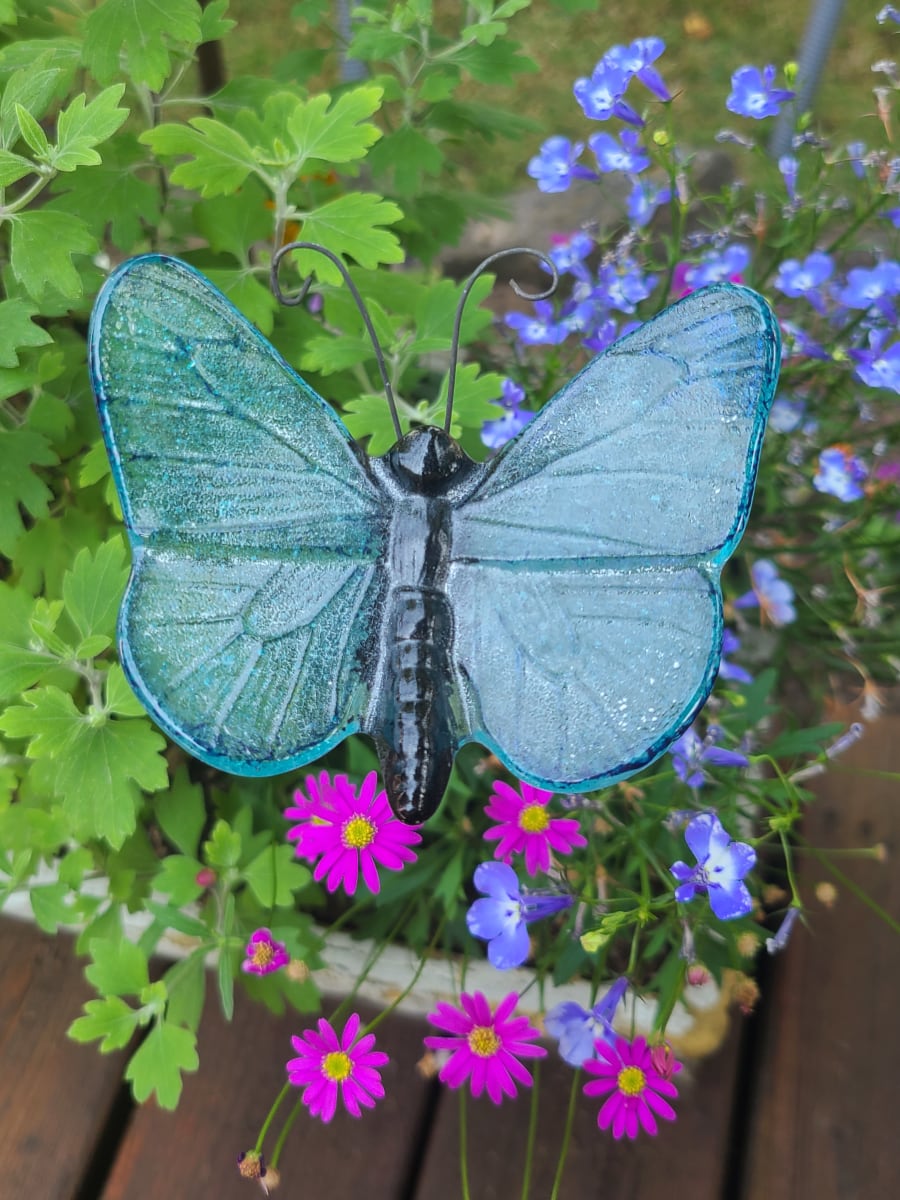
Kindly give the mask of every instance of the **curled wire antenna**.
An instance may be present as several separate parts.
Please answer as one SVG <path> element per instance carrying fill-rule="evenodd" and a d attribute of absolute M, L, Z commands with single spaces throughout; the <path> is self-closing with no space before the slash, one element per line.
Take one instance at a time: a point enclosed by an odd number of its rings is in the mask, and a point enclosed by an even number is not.
<path fill-rule="evenodd" d="M 524 254 L 532 257 L 543 263 L 551 275 L 551 282 L 545 290 L 533 294 L 525 291 L 512 278 L 508 283 L 517 296 L 524 299 L 535 301 L 548 298 L 555 292 L 559 282 L 559 275 L 555 263 L 546 255 L 530 247 L 511 247 L 497 252 L 487 257 L 475 268 L 466 281 L 457 307 L 451 344 L 451 358 L 448 383 L 444 431 L 450 434 L 459 352 L 460 331 L 464 308 L 472 288 L 479 277 L 494 263 L 501 259 L 514 255 Z"/>
<path fill-rule="evenodd" d="M 367 308 L 345 265 L 340 258 L 324 246 L 314 242 L 296 241 L 281 246 L 273 256 L 270 269 L 270 287 L 279 303 L 291 307 L 301 304 L 307 296 L 313 275 L 308 276 L 296 293 L 289 295 L 282 291 L 278 276 L 280 264 L 285 255 L 295 250 L 310 250 L 322 254 L 334 264 L 348 288 L 361 315 L 372 343 L 397 439 L 402 438 L 402 428 L 383 353 Z M 543 263 L 550 273 L 552 281 L 545 290 L 535 293 L 527 292 L 511 279 L 509 284 L 518 297 L 533 301 L 547 298 L 556 290 L 559 280 L 557 268 L 547 255 L 528 247 L 513 247 L 496 252 L 484 259 L 469 276 L 464 285 L 456 311 L 450 349 L 451 353 L 444 430 L 450 433 L 459 351 L 461 325 L 464 308 L 475 282 L 493 263 L 510 256 L 524 254 L 532 257 Z"/>
<path fill-rule="evenodd" d="M 301 304 L 306 297 L 312 281 L 312 274 L 306 278 L 297 293 L 288 295 L 282 291 L 278 277 L 279 267 L 284 256 L 295 250 L 310 250 L 321 254 L 329 259 L 337 268 L 350 292 L 364 322 L 374 350 L 395 433 L 398 440 L 403 436 L 397 408 L 383 353 L 370 316 L 364 302 L 345 265 L 339 257 L 327 248 L 317 243 L 301 241 L 294 241 L 281 246 L 273 256 L 270 268 L 270 287 L 278 302 L 290 308 Z"/>

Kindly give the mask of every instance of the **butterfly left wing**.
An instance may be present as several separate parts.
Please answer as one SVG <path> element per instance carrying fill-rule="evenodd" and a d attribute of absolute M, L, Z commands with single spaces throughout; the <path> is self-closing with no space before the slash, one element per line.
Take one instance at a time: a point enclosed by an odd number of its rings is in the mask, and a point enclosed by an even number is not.
<path fill-rule="evenodd" d="M 454 641 L 457 679 L 469 739 L 484 742 L 520 777 L 551 789 L 579 791 L 626 776 L 654 759 L 690 722 L 710 691 L 718 665 L 722 625 L 719 571 L 737 543 L 747 521 L 765 425 L 777 378 L 778 330 L 767 304 L 747 289 L 719 284 L 681 300 L 588 365 L 489 465 L 481 483 L 455 513 L 448 589 L 457 619 Z"/>
<path fill-rule="evenodd" d="M 133 549 L 132 575 L 120 616 L 122 661 L 141 701 L 172 737 L 207 762 L 240 774 L 272 774 L 313 760 L 358 726 L 371 683 L 365 654 L 382 588 L 380 567 L 386 526 L 382 495 L 337 416 L 212 285 L 186 264 L 151 254 L 126 263 L 107 281 L 93 313 L 90 344 L 92 377 L 102 426 Z"/>

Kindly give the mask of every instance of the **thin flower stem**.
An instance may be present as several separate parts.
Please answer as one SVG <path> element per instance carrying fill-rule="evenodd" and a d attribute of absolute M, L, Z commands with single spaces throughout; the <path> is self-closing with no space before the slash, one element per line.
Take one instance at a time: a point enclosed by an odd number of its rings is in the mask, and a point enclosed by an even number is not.
<path fill-rule="evenodd" d="M 559 1191 L 569 1151 L 580 1081 L 581 1070 L 576 1069 L 572 1081 L 563 1137 L 556 1171 L 549 1200 L 558 1200 Z"/>
<path fill-rule="evenodd" d="M 282 1088 L 270 1109 L 268 1114 L 261 1128 L 256 1142 L 255 1149 L 257 1152 L 261 1152 L 267 1132 L 277 1112 L 284 1100 L 291 1086 L 288 1080 Z"/>
<path fill-rule="evenodd" d="M 533 1160 L 536 1137 L 539 1106 L 539 1090 L 540 1060 L 536 1060 L 534 1065 L 533 1072 L 533 1079 L 528 1130 L 521 1196 L 521 1200 L 528 1200 L 530 1192 Z"/>
<path fill-rule="evenodd" d="M 787 834 L 782 831 L 779 834 L 784 862 L 784 868 L 791 893 L 792 905 L 802 908 L 802 903 L 797 885 L 793 859 L 793 849 Z"/>
<path fill-rule="evenodd" d="M 296 1101 L 294 1106 L 285 1122 L 277 1140 L 270 1160 L 270 1164 L 273 1169 L 277 1167 L 279 1158 L 289 1132 L 296 1118 L 302 1107 L 303 1102 L 301 1097 Z"/>
<path fill-rule="evenodd" d="M 389 944 L 393 942 L 411 914 L 417 903 L 417 899 L 413 899 L 406 905 L 400 918 L 388 933 L 384 939 L 369 956 L 356 980 L 353 988 L 332 1013 L 331 1020 L 333 1022 L 340 1018 L 346 1010 L 350 1007 L 360 988 Z"/>
<path fill-rule="evenodd" d="M 445 920 L 442 919 L 426 949 L 421 954 L 419 963 L 408 984 L 387 1007 L 374 1017 L 364 1028 L 363 1033 L 370 1033 L 387 1017 L 391 1014 L 411 991 L 420 977 L 428 959 L 428 955 L 435 947 L 443 931 Z"/>
<path fill-rule="evenodd" d="M 459 1092 L 460 1100 L 460 1127 L 459 1138 L 460 1160 L 460 1173 L 462 1200 L 471 1200 L 468 1176 L 467 1155 L 468 1151 L 467 1124 L 467 1097 L 465 1088 L 460 1088 Z"/>
<path fill-rule="evenodd" d="M 857 884 L 831 862 L 828 855 L 811 847 L 807 847 L 808 850 L 837 881 L 879 917 L 896 933 L 900 933 L 900 923 L 888 913 Z"/>

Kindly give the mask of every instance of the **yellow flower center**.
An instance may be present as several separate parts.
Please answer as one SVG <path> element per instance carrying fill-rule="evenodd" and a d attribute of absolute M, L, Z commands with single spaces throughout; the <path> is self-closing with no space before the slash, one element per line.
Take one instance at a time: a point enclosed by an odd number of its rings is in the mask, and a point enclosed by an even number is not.
<path fill-rule="evenodd" d="M 500 1040 L 491 1026 L 475 1026 L 468 1035 L 468 1045 L 473 1054 L 482 1058 L 489 1058 L 496 1054 L 500 1047 Z"/>
<path fill-rule="evenodd" d="M 550 818 L 544 805 L 532 804 L 525 807 L 521 810 L 519 820 L 520 828 L 529 833 L 541 833 L 549 826 Z"/>
<path fill-rule="evenodd" d="M 342 832 L 342 842 L 346 848 L 361 849 L 367 847 L 374 841 L 376 833 L 376 827 L 369 819 L 363 816 L 358 815 L 351 818 L 344 826 Z"/>
<path fill-rule="evenodd" d="M 644 1071 L 634 1065 L 622 1069 L 618 1074 L 617 1083 L 620 1093 L 626 1096 L 639 1096 L 646 1087 L 646 1077 Z"/>
<path fill-rule="evenodd" d="M 333 1082 L 342 1082 L 351 1076 L 353 1068 L 351 1057 L 342 1051 L 328 1053 L 322 1061 L 322 1070 L 324 1075 Z"/>
<path fill-rule="evenodd" d="M 271 943 L 263 942 L 255 944 L 251 959 L 256 966 L 265 966 L 272 962 L 274 955 L 274 948 Z"/>

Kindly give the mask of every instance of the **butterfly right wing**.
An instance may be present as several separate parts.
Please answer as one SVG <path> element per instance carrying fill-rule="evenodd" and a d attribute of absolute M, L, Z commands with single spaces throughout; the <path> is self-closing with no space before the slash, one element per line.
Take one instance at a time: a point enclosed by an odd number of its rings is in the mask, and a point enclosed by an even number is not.
<path fill-rule="evenodd" d="M 387 527 L 383 498 L 335 414 L 213 286 L 190 267 L 165 256 L 151 255 L 129 261 L 108 280 L 97 302 L 91 328 L 91 368 L 101 422 L 133 550 L 132 575 L 119 619 L 122 662 L 139 697 L 163 729 L 197 757 L 238 774 L 271 774 L 310 762 L 359 726 L 371 683 L 367 652 L 383 588 L 382 558 Z"/>

